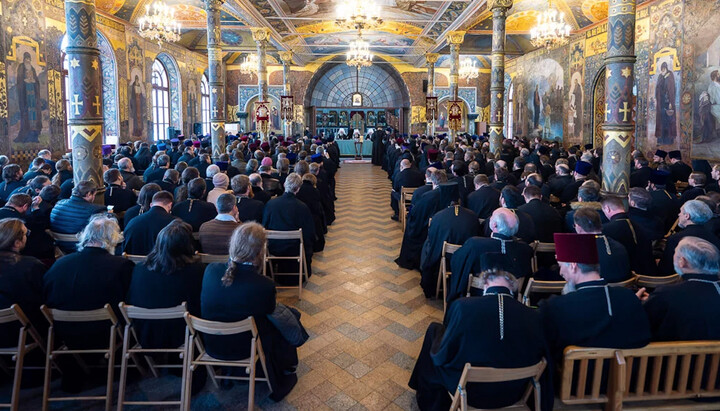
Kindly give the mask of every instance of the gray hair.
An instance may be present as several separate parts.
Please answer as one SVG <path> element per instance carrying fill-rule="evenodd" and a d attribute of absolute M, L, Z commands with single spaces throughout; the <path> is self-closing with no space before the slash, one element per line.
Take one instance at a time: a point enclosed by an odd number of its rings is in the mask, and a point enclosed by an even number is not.
<path fill-rule="evenodd" d="M 252 173 L 254 174 L 250 174 L 249 179 L 251 185 L 253 186 L 257 186 L 262 183 L 262 177 L 257 173 Z"/>
<path fill-rule="evenodd" d="M 688 214 L 690 219 L 693 224 L 703 224 L 710 220 L 713 216 L 712 210 L 704 202 L 697 200 L 688 200 L 682 207 L 682 211 Z"/>
<path fill-rule="evenodd" d="M 220 172 L 220 169 L 218 165 L 212 164 L 206 168 L 206 174 L 207 178 L 212 178 L 212 177 Z"/>
<path fill-rule="evenodd" d="M 679 256 L 685 259 L 693 270 L 701 271 L 701 273 L 713 274 L 717 275 L 720 268 L 720 253 L 716 247 L 711 243 L 703 239 L 696 237 L 689 236 L 681 239 L 675 250 L 675 257 Z M 675 268 L 678 274 L 683 274 Z"/>
<path fill-rule="evenodd" d="M 302 178 L 297 174 L 294 173 L 287 176 L 284 185 L 285 191 L 294 194 L 298 192 L 302 185 Z"/>
<path fill-rule="evenodd" d="M 319 172 L 320 167 L 318 163 L 310 163 L 309 166 L 310 173 L 317 176 Z"/>
<path fill-rule="evenodd" d="M 517 234 L 519 223 L 517 216 L 511 211 L 506 208 L 500 208 L 495 210 L 490 218 L 490 224 L 495 224 L 497 233 L 500 234 L 511 237 Z"/>
<path fill-rule="evenodd" d="M 486 270 L 480 273 L 480 283 L 484 287 L 488 282 L 493 281 L 497 279 L 503 279 L 508 282 L 509 288 L 512 293 L 517 292 L 518 286 L 518 281 L 515 276 L 511 273 L 506 271 L 495 268 Z"/>
<path fill-rule="evenodd" d="M 133 166 L 132 162 L 130 158 L 125 157 L 125 158 L 120 159 L 118 162 L 118 168 L 123 171 L 133 172 Z"/>
<path fill-rule="evenodd" d="M 111 254 L 115 253 L 116 245 L 122 243 L 123 236 L 118 223 L 114 217 L 110 217 L 105 214 L 99 214 L 92 217 L 81 233 L 78 234 L 79 241 L 77 245 L 78 252 L 87 247 L 99 247 L 104 249 Z"/>

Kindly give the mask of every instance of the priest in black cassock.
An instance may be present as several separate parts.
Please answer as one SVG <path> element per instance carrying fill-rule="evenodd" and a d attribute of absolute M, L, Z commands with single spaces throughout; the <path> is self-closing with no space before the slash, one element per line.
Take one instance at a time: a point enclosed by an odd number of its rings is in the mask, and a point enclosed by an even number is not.
<path fill-rule="evenodd" d="M 444 242 L 462 245 L 467 239 L 480 234 L 480 226 L 477 215 L 470 210 L 457 204 L 459 200 L 459 190 L 453 189 L 452 198 L 453 204 L 435 214 L 432 218 L 428 231 L 428 235 L 422 249 L 420 269 L 421 273 L 421 285 L 427 298 L 432 297 L 435 292 L 437 284 L 442 250 Z M 447 267 L 450 268 L 451 255 L 447 255 Z"/>
<path fill-rule="evenodd" d="M 500 208 L 494 211 L 489 221 L 489 226 L 492 231 L 490 237 L 473 237 L 467 240 L 459 250 L 454 253 L 451 266 L 452 270 L 445 298 L 449 305 L 457 299 L 465 295 L 470 274 L 481 271 L 480 258 L 483 253 L 496 252 L 504 255 L 505 263 L 518 278 L 532 275 L 531 260 L 534 252 L 530 246 L 514 237 L 518 229 L 518 218 L 510 209 Z"/>
<path fill-rule="evenodd" d="M 417 204 L 412 207 L 408 215 L 399 257 L 394 261 L 401 267 L 407 269 L 420 269 L 420 264 L 422 247 L 428 234 L 428 224 L 431 217 L 437 212 L 446 207 L 450 202 L 450 194 L 453 190 L 450 186 L 456 183 L 447 183 L 447 178 L 446 173 L 442 170 L 437 170 L 432 174 L 431 179 L 433 186 L 433 190 L 423 195 Z M 441 190 L 444 185 L 445 189 Z"/>
<path fill-rule="evenodd" d="M 483 296 L 462 298 L 456 301 L 448 310 L 446 327 L 439 323 L 432 323 L 427 330 L 421 351 L 408 385 L 416 391 L 416 398 L 420 410 L 445 410 L 450 407 L 451 399 L 448 393 L 454 393 L 466 362 L 479 367 L 512 368 L 526 367 L 538 363 L 547 353 L 537 312 L 519 302 L 513 295 L 517 290 L 517 281 L 511 273 L 497 269 L 482 271 L 480 281 L 483 285 Z M 527 385 L 527 380 L 498 383 L 472 384 L 467 385 L 468 402 L 472 407 L 487 408 L 499 408 L 511 405 L 521 399 Z M 543 411 L 552 409 L 553 396 L 549 377 L 542 380 Z"/>
<path fill-rule="evenodd" d="M 546 340 L 551 350 L 554 364 L 560 364 L 565 347 L 572 345 L 603 348 L 640 348 L 650 343 L 650 326 L 640 301 L 633 291 L 622 287 L 611 287 L 606 280 L 601 277 L 595 235 L 556 233 L 554 237 L 557 259 L 560 265 L 560 274 L 567 282 L 562 296 L 553 296 L 539 304 Z"/>
<path fill-rule="evenodd" d="M 373 140 L 372 153 L 372 165 L 382 165 L 385 152 L 385 145 L 383 141 L 385 137 L 385 131 L 381 128 L 379 128 L 374 131 L 372 139 Z"/>
<path fill-rule="evenodd" d="M 573 217 L 575 231 L 579 234 L 591 234 L 595 236 L 599 259 L 600 271 L 601 276 L 609 283 L 615 283 L 624 281 L 632 276 L 629 257 L 627 251 L 623 245 L 617 241 L 607 236 L 602 234 L 602 222 L 596 210 L 588 207 L 584 207 L 576 210 Z M 554 278 L 550 280 L 563 280 L 560 278 Z"/>

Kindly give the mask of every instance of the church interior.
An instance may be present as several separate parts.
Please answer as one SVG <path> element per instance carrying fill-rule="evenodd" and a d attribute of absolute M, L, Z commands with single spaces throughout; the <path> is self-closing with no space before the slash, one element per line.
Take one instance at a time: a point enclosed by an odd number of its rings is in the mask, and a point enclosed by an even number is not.
<path fill-rule="evenodd" d="M 639 409 L 720 410 L 720 0 L 0 0 L 0 408 L 19 410 L 227 409 L 300 410 Z"/>

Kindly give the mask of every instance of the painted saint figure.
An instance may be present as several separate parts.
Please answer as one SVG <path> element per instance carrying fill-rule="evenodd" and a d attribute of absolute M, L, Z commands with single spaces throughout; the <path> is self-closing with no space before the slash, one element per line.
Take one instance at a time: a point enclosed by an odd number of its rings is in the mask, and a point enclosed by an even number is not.
<path fill-rule="evenodd" d="M 40 83 L 36 71 L 31 62 L 31 53 L 25 52 L 23 56 L 23 62 L 19 66 L 17 70 L 16 85 L 19 114 L 20 112 L 20 129 L 15 142 L 24 143 L 38 142 L 38 137 L 42 127 L 42 112 L 40 90 Z"/>
<path fill-rule="evenodd" d="M 144 111 L 144 103 L 143 86 L 137 73 L 130 87 L 130 93 L 129 104 L 131 116 L 133 120 L 133 124 L 131 134 L 135 137 L 142 137 L 144 129 L 143 117 Z"/>
<path fill-rule="evenodd" d="M 676 120 L 676 109 L 675 105 L 676 89 L 675 78 L 673 73 L 668 68 L 667 62 L 662 62 L 660 74 L 657 81 L 655 93 L 657 115 L 656 113 L 656 121 L 655 136 L 659 145 L 666 145 L 673 144 L 677 135 Z"/>
<path fill-rule="evenodd" d="M 539 90 L 539 85 L 536 84 L 533 101 L 533 129 L 535 130 L 539 128 L 540 112 L 541 100 Z"/>
<path fill-rule="evenodd" d="M 575 86 L 572 94 L 574 98 L 574 136 L 579 138 L 582 134 L 582 112 L 583 108 L 582 89 L 579 79 L 575 79 Z"/>

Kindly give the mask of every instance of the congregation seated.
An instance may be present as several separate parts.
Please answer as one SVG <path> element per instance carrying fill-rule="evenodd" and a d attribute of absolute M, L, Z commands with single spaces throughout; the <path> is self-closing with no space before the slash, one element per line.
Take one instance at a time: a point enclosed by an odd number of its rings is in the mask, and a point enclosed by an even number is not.
<path fill-rule="evenodd" d="M 166 171 L 170 168 L 170 157 L 166 154 L 160 154 L 156 159 L 152 166 L 148 168 L 145 172 L 142 179 L 146 182 L 152 182 L 158 180 L 162 180 L 164 176 Z"/>
<path fill-rule="evenodd" d="M 674 260 L 675 250 L 680 241 L 686 236 L 697 237 L 705 240 L 711 243 L 716 247 L 720 248 L 720 239 L 707 228 L 706 224 L 713 216 L 713 212 L 704 202 L 697 200 L 689 200 L 682 205 L 678 217 L 678 226 L 681 230 L 667 238 L 665 249 L 658 265 L 660 275 L 670 275 L 675 273 Z"/>
<path fill-rule="evenodd" d="M 38 176 L 43 176 L 51 178 L 54 171 L 52 167 L 48 164 L 47 164 L 43 158 L 37 157 L 39 158 L 34 159 L 29 168 L 28 172 L 24 173 L 22 180 L 23 184 L 25 184 L 34 178 Z"/>
<path fill-rule="evenodd" d="M 68 180 L 73 180 L 73 171 L 72 166 L 69 160 L 65 159 L 59 159 L 55 164 L 56 172 L 52 179 L 52 184 L 59 187 Z"/>
<path fill-rule="evenodd" d="M 515 368 L 527 367 L 536 364 L 547 355 L 540 318 L 537 312 L 519 302 L 514 296 L 518 291 L 518 282 L 512 274 L 502 270 L 490 269 L 481 272 L 482 296 L 464 297 L 457 300 L 449 307 L 445 324 L 431 323 L 427 331 L 408 386 L 416 391 L 416 398 L 420 410 L 445 410 L 449 408 L 452 400 L 448 393 L 455 392 L 466 362 L 476 367 Z M 478 383 L 467 385 L 467 399 L 470 406 L 484 409 L 497 408 L 513 405 L 522 398 L 527 384 L 526 379 L 499 383 Z M 551 409 L 553 397 L 549 382 L 543 381 L 543 398 L 549 406 L 542 409 Z"/>
<path fill-rule="evenodd" d="M 632 276 L 632 271 L 630 267 L 630 258 L 627 251 L 623 245 L 614 239 L 602 233 L 602 222 L 595 209 L 587 208 L 581 208 L 575 211 L 573 218 L 574 224 L 574 231 L 579 234 L 590 234 L 595 236 L 597 248 L 598 256 L 599 271 L 602 277 L 609 283 L 618 283 L 626 280 Z"/>
<path fill-rule="evenodd" d="M 238 209 L 234 195 L 225 193 L 220 195 L 217 199 L 216 205 L 218 213 L 215 218 L 204 223 L 200 226 L 199 233 L 199 239 L 202 251 L 207 254 L 224 255 L 228 254 L 230 237 L 239 224 L 238 219 Z"/>
<path fill-rule="evenodd" d="M 249 177 L 253 193 L 253 198 L 263 202 L 265 205 L 269 202 L 272 197 L 272 195 L 263 189 L 263 180 L 260 174 L 256 173 L 251 173 Z"/>
<path fill-rule="evenodd" d="M 292 390 L 297 381 L 295 370 L 298 364 L 297 350 L 289 344 L 266 317 L 276 310 L 276 290 L 273 281 L 259 272 L 263 263 L 262 256 L 266 241 L 266 236 L 262 226 L 252 222 L 243 224 L 234 231 L 230 240 L 229 263 L 213 263 L 208 265 L 203 278 L 201 297 L 201 307 L 202 319 L 225 322 L 240 321 L 252 316 L 258 328 L 259 340 L 265 353 L 268 376 L 273 391 L 270 397 L 278 402 Z M 246 334 L 229 336 L 204 335 L 204 341 L 207 352 L 215 358 L 230 360 L 247 359 L 250 348 L 250 337 Z M 286 192 L 284 196 L 291 195 L 295 183 L 287 183 L 295 179 L 291 174 L 285 184 Z"/>
<path fill-rule="evenodd" d="M 23 172 L 20 166 L 16 164 L 9 164 L 4 166 L 2 172 L 2 183 L 0 183 L 0 206 L 4 205 L 5 203 L 16 189 L 26 185 L 23 181 Z"/>
<path fill-rule="evenodd" d="M 137 202 L 135 193 L 131 190 L 126 188 L 121 173 L 116 169 L 108 169 L 104 174 L 104 180 L 108 185 L 105 191 L 104 197 L 106 206 L 113 206 L 113 212 L 118 213 L 123 213 L 133 206 Z"/>
<path fill-rule="evenodd" d="M 508 185 L 501 190 L 500 195 L 500 206 L 511 211 L 517 216 L 519 224 L 518 230 L 514 235 L 524 242 L 529 244 L 538 239 L 537 232 L 533 218 L 527 213 L 518 208 L 525 204 L 525 200 L 520 191 L 514 186 Z M 483 230 L 485 236 L 490 236 L 492 230 L 489 224 L 489 220 L 486 219 Z"/>
<path fill-rule="evenodd" d="M 474 177 L 473 183 L 475 187 L 474 191 L 468 194 L 468 199 L 467 208 L 468 208 L 477 214 L 478 218 L 485 219 L 489 218 L 493 211 L 500 207 L 500 191 L 490 186 L 488 177 L 483 174 L 479 174 Z"/>
<path fill-rule="evenodd" d="M 153 195 L 149 209 L 133 219 L 125 226 L 124 235 L 123 252 L 135 255 L 146 255 L 153 249 L 157 237 L 160 231 L 171 222 L 177 218 L 170 214 L 172 208 L 173 200 L 172 194 L 164 191 L 158 191 Z"/>
<path fill-rule="evenodd" d="M 313 244 L 313 252 L 319 252 L 323 251 L 325 243 L 324 235 L 327 233 L 327 226 L 325 216 L 325 212 L 322 203 L 321 196 L 317 188 L 317 178 L 312 174 L 308 173 L 302 176 L 302 185 L 296 196 L 299 200 L 306 204 L 310 210 L 313 217 L 315 232 L 315 236 Z"/>
<path fill-rule="evenodd" d="M 173 206 L 172 211 L 173 216 L 181 219 L 191 225 L 194 232 L 198 231 L 201 225 L 207 221 L 212 220 L 217 215 L 217 211 L 214 205 L 201 199 L 205 196 L 206 190 L 206 184 L 204 179 L 198 177 L 190 181 L 187 186 L 188 199 L 177 203 Z"/>
<path fill-rule="evenodd" d="M 400 170 L 393 180 L 393 187 L 391 193 L 391 207 L 394 213 L 392 219 L 398 220 L 400 195 L 403 188 L 416 188 L 422 186 L 424 182 L 423 174 L 407 159 L 403 159 L 400 163 Z"/>
<path fill-rule="evenodd" d="M 249 177 L 241 174 L 233 177 L 232 180 L 231 185 L 233 193 L 236 197 L 236 203 L 238 210 L 238 217 L 240 221 L 245 222 L 253 221 L 258 223 L 262 223 L 265 204 L 261 201 L 254 199 L 253 196 L 252 185 L 250 184 Z"/>
<path fill-rule="evenodd" d="M 425 170 L 425 183 L 417 188 L 413 193 L 411 202 L 411 206 L 415 206 L 420 200 L 423 195 L 433 189 L 432 178 L 432 174 L 438 169 L 434 167 L 427 167 Z"/>
<path fill-rule="evenodd" d="M 543 242 L 552 242 L 553 238 L 553 233 L 563 231 L 563 222 L 562 218 L 556 209 L 546 202 L 542 201 L 542 189 L 534 185 L 527 185 L 522 192 L 526 204 L 520 205 L 517 209 L 518 212 L 527 214 L 531 217 L 535 229 L 537 240 Z"/>
<path fill-rule="evenodd" d="M 131 220 L 149 210 L 151 206 L 152 199 L 155 193 L 163 190 L 158 184 L 153 183 L 149 183 L 142 186 L 137 197 L 136 204 L 127 210 L 123 219 L 124 227 L 126 228 Z"/>
<path fill-rule="evenodd" d="M 632 187 L 628 194 L 628 203 L 629 207 L 628 214 L 628 218 L 645 232 L 645 237 L 652 242 L 663 238 L 665 233 L 664 226 L 664 222 L 649 209 L 652 202 L 652 197 L 648 191 L 644 188 L 636 187 Z"/>
<path fill-rule="evenodd" d="M 192 229 L 188 224 L 176 219 L 161 230 L 152 249 L 144 261 L 135 265 L 125 301 L 129 304 L 139 307 L 151 309 L 175 307 L 185 302 L 189 313 L 200 316 L 200 296 L 205 268 L 195 253 L 192 236 Z M 152 320 L 134 320 L 134 329 L 143 348 L 157 348 L 178 347 L 184 343 L 185 322 L 181 319 L 156 321 Z"/>
<path fill-rule="evenodd" d="M 181 172 L 181 184 L 175 188 L 175 190 L 173 194 L 176 202 L 179 203 L 185 201 L 188 197 L 188 184 L 193 180 L 200 177 L 199 171 L 194 167 L 189 166 Z"/>
<path fill-rule="evenodd" d="M 118 168 L 120 171 L 124 181 L 127 189 L 134 190 L 140 190 L 144 184 L 144 183 L 141 177 L 135 174 L 135 169 L 133 163 L 131 159 L 126 157 L 119 160 L 118 163 Z"/>
<path fill-rule="evenodd" d="M 704 187 L 707 179 L 706 175 L 704 173 L 694 172 L 689 176 L 688 183 L 689 187 L 683 192 L 679 200 L 681 204 L 694 199 L 699 196 L 707 194 Z"/>
<path fill-rule="evenodd" d="M 582 208 L 589 208 L 595 210 L 598 214 L 602 223 L 608 222 L 607 218 L 602 210 L 602 206 L 600 202 L 600 191 L 592 184 L 583 184 L 578 190 L 578 197 L 576 201 L 570 203 L 570 208 L 565 215 L 565 231 L 571 233 L 575 232 L 574 223 L 574 215 L 577 209 Z"/>
<path fill-rule="evenodd" d="M 156 184 L 160 186 L 163 190 L 168 192 L 173 193 L 177 187 L 180 179 L 180 174 L 178 170 L 174 169 L 167 169 L 163 175 L 162 180 L 157 180 L 150 182 Z"/>
<path fill-rule="evenodd" d="M 217 209 L 217 201 L 218 197 L 224 194 L 232 194 L 232 191 L 227 189 L 230 183 L 230 180 L 227 174 L 220 172 L 219 172 L 212 177 L 213 188 L 209 191 L 208 190 L 206 201 L 216 206 Z"/>
<path fill-rule="evenodd" d="M 656 275 L 657 269 L 650 240 L 646 238 L 645 231 L 633 221 L 629 219 L 622 199 L 614 196 L 607 196 L 602 199 L 602 205 L 603 211 L 609 221 L 603 224 L 603 234 L 621 243 L 625 248 L 630 258 L 631 269 L 637 274 L 646 275 Z"/>

